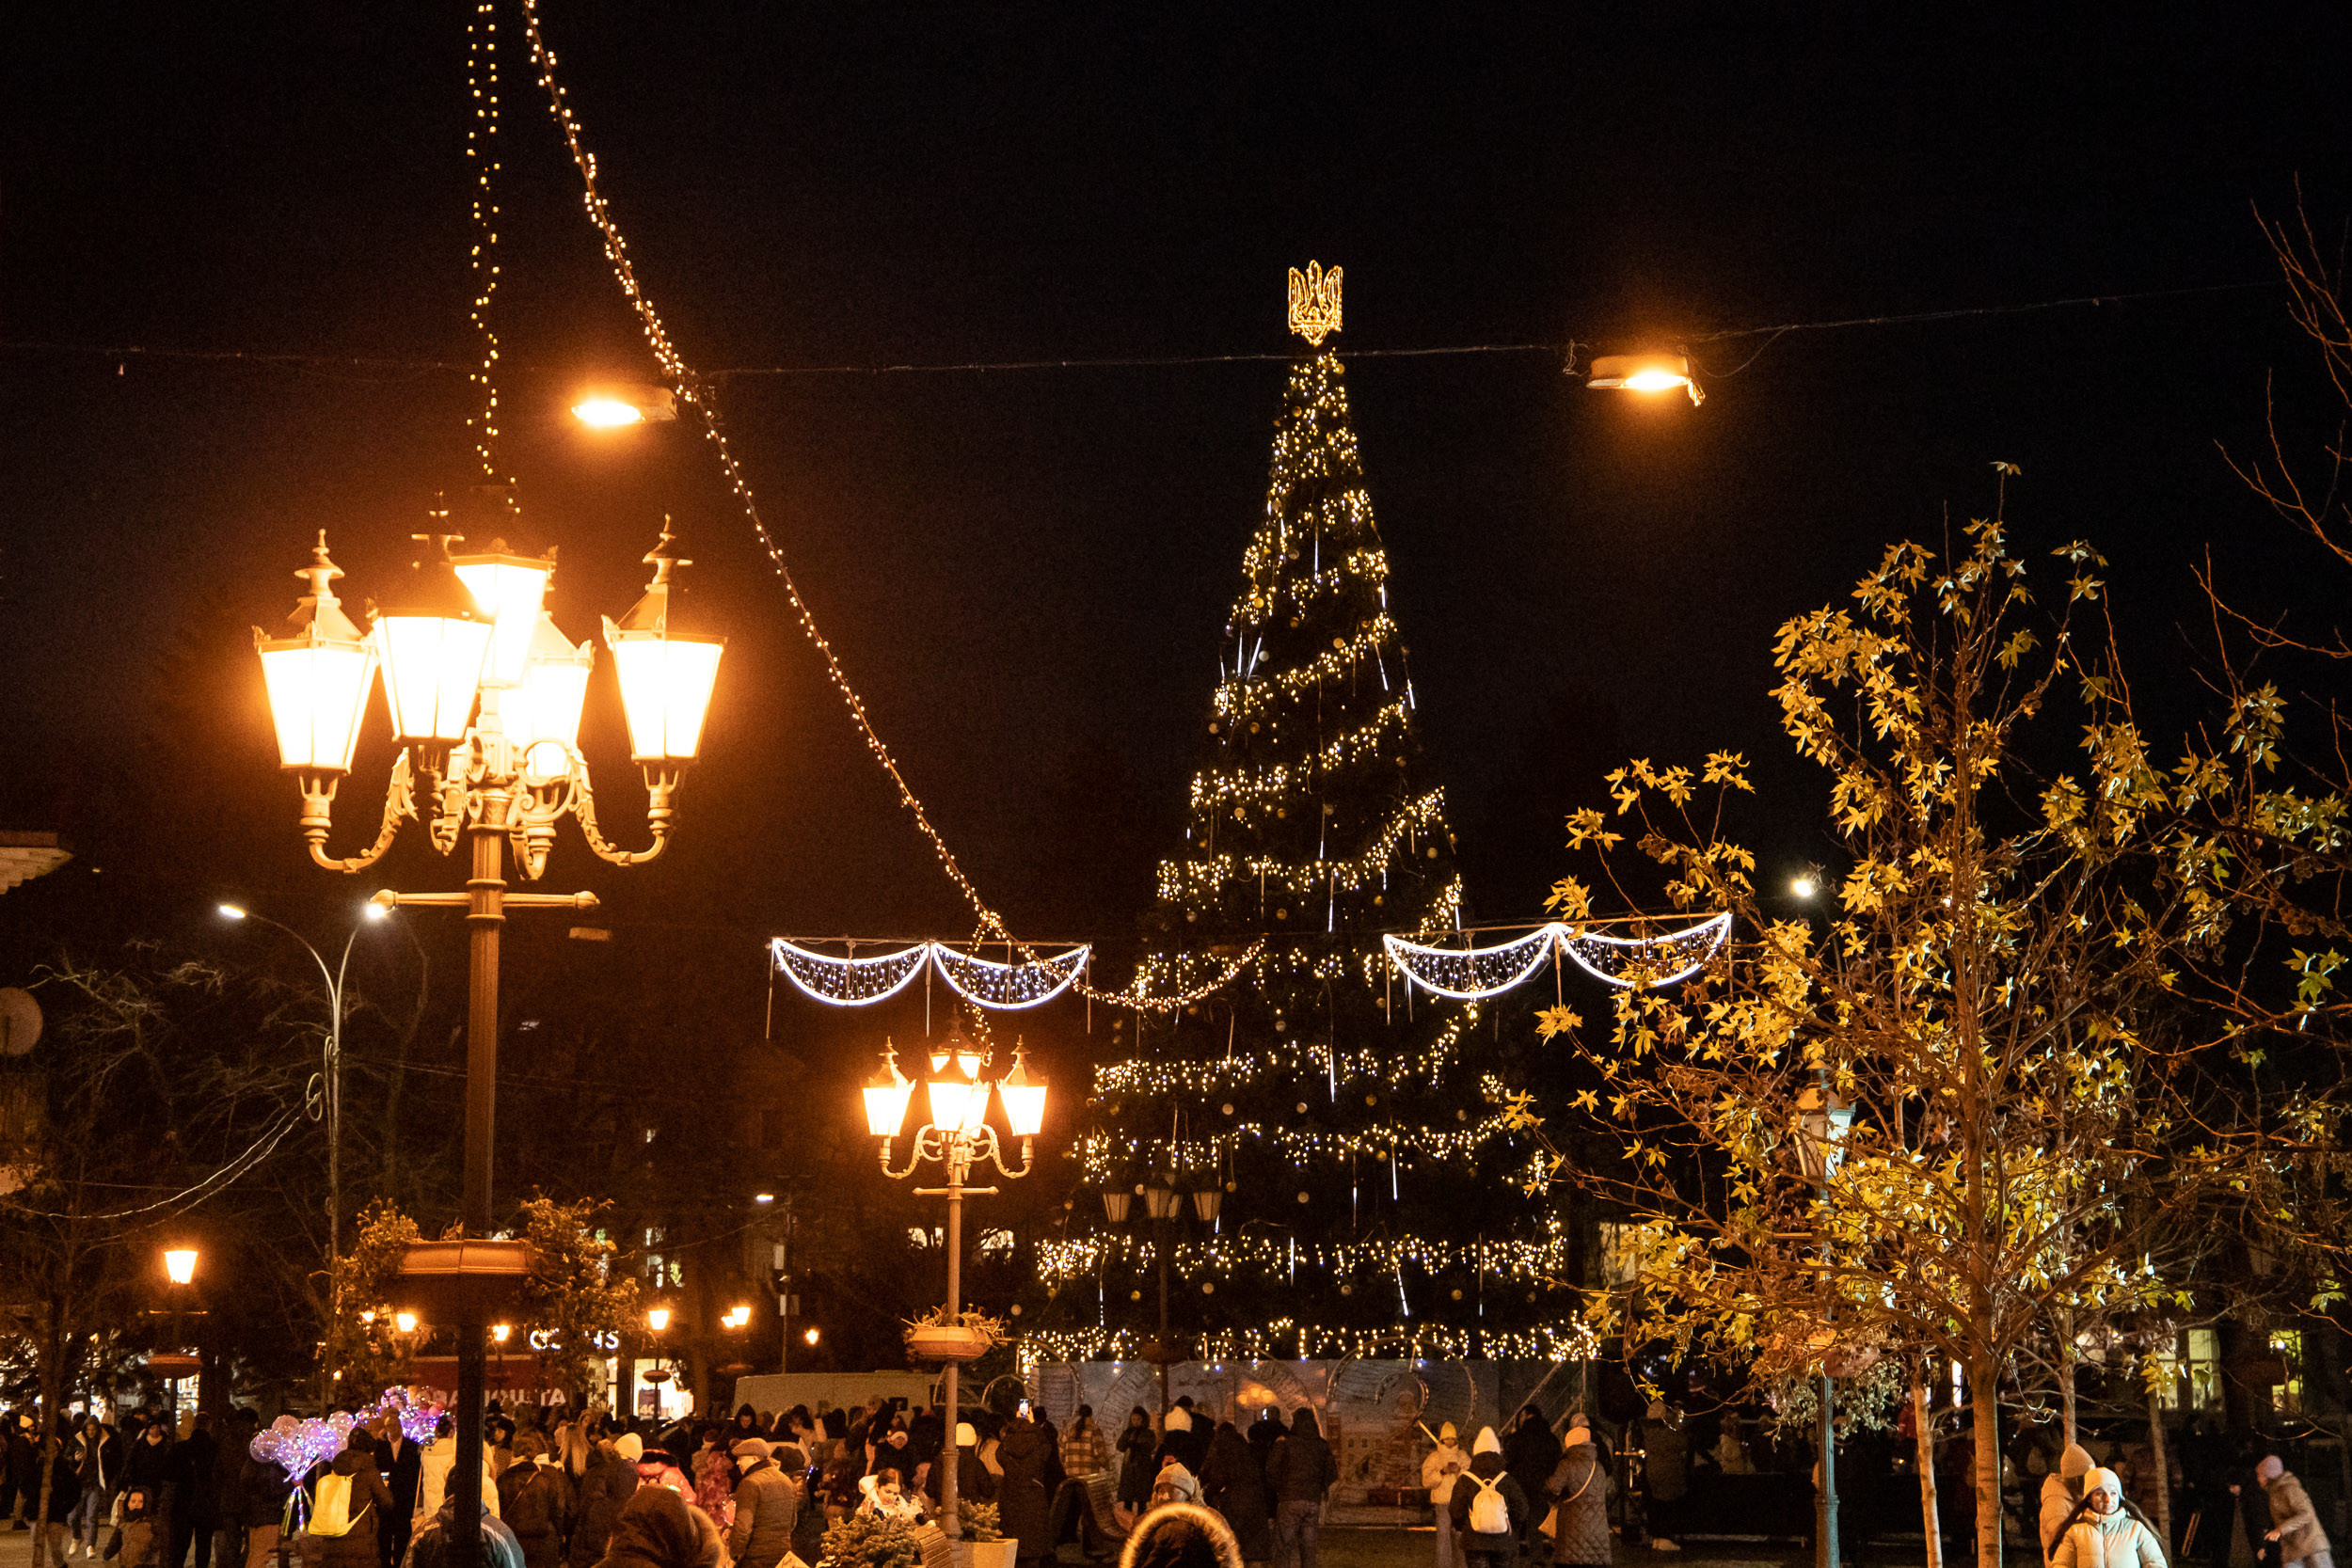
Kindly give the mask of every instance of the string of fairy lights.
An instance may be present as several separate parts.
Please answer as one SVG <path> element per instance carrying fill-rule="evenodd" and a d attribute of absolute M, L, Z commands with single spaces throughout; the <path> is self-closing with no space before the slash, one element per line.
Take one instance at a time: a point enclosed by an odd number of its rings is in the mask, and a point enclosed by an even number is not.
<path fill-rule="evenodd" d="M 495 177 L 499 172 L 500 98 L 495 0 L 479 0 L 468 27 L 468 85 L 474 114 L 467 136 L 467 157 L 476 172 L 471 212 L 475 238 L 469 259 L 473 289 L 469 319 L 483 341 L 483 361 L 471 374 L 480 397 L 478 412 L 469 420 L 475 426 L 477 452 L 485 483 L 500 480 L 493 453 L 498 436 L 497 370 L 501 351 L 490 313 L 500 277 L 498 217 Z"/>
<path fill-rule="evenodd" d="M 1336 1277 L 1390 1275 L 1407 1263 L 1432 1275 L 1467 1271 L 1476 1276 L 1543 1283 L 1564 1278 L 1577 1263 L 1568 1238 L 1555 1219 L 1550 1234 L 1529 1240 L 1479 1239 L 1461 1243 L 1419 1237 L 1329 1241 L 1245 1233 L 1177 1241 L 1169 1249 L 1170 1266 L 1188 1281 L 1229 1278 L 1238 1267 L 1288 1273 L 1305 1267 Z M 1040 1276 L 1054 1288 L 1096 1276 L 1110 1268 L 1139 1272 L 1157 1266 L 1158 1251 L 1150 1234 L 1106 1231 L 1093 1235 L 1040 1242 L 1035 1251 Z"/>
<path fill-rule="evenodd" d="M 1588 1324 L 1575 1318 L 1521 1328 L 1458 1326 L 1422 1320 L 1371 1327 L 1304 1323 L 1284 1316 L 1254 1326 L 1217 1329 L 1194 1337 L 1192 1361 L 1205 1363 L 1268 1364 L 1290 1358 L 1474 1358 L 1582 1360 L 1598 1354 L 1600 1340 Z M 1143 1361 L 1151 1336 L 1136 1329 L 1081 1326 L 1070 1329 L 1027 1330 L 1018 1338 L 1018 1354 L 1025 1373 L 1048 1362 L 1109 1361 L 1117 1371 L 1126 1361 Z"/>

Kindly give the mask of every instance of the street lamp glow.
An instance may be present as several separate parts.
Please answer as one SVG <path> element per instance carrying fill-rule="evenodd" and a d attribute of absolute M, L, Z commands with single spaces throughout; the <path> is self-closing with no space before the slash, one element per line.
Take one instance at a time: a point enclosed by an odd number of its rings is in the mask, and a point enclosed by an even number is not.
<path fill-rule="evenodd" d="M 812 1325 L 805 1330 L 803 1337 L 805 1343 L 811 1346 L 815 1346 L 819 1342 L 820 1335 L 818 1328 Z"/>
<path fill-rule="evenodd" d="M 1683 355 L 1639 354 L 1601 356 L 1593 359 L 1587 380 L 1588 388 L 1626 390 L 1640 393 L 1655 393 L 1687 388 L 1694 404 L 1702 399 L 1689 358 Z"/>
<path fill-rule="evenodd" d="M 344 574 L 329 559 L 322 529 L 311 564 L 295 572 L 310 582 L 310 592 L 299 598 L 286 636 L 273 640 L 258 628 L 254 629 L 283 769 L 312 774 L 348 772 L 378 658 L 374 645 L 342 611 L 330 583 Z"/>
<path fill-rule="evenodd" d="M 452 558 L 456 574 L 473 599 L 479 613 L 493 621 L 488 657 L 481 677 L 484 682 L 510 688 L 521 683 L 554 565 L 553 559 L 526 557 L 509 552 L 503 540 L 494 540 L 488 552 Z"/>
<path fill-rule="evenodd" d="M 673 572 L 692 563 L 673 554 L 667 523 L 657 546 L 643 559 L 657 569 L 642 598 L 620 620 L 604 619 L 605 639 L 613 655 L 635 761 L 650 764 L 688 762 L 695 758 L 724 643 L 723 638 L 688 629 L 674 600 Z"/>
<path fill-rule="evenodd" d="M 247 918 L 247 911 L 235 904 L 223 903 L 217 906 L 218 912 L 224 917 L 233 920 L 243 920 Z"/>
<path fill-rule="evenodd" d="M 755 1196 L 755 1202 L 760 1204 L 766 1204 L 774 1202 L 774 1195 L 767 1193 L 762 1193 Z"/>
<path fill-rule="evenodd" d="M 372 921 L 379 921 L 387 917 L 390 911 L 390 906 L 372 901 L 362 906 L 363 916 Z"/>
<path fill-rule="evenodd" d="M 595 429 L 614 429 L 644 423 L 671 421 L 676 419 L 675 394 L 670 388 L 638 384 L 617 383 L 582 388 L 571 410 L 583 423 Z"/>
<path fill-rule="evenodd" d="M 396 736 L 404 742 L 453 743 L 462 737 L 471 716 L 493 628 L 490 621 L 474 618 L 466 591 L 454 575 L 445 548 L 440 560 L 419 560 L 391 601 L 377 610 L 370 633 L 383 664 L 389 711 Z"/>
<path fill-rule="evenodd" d="M 871 1135 L 886 1139 L 895 1138 L 904 1123 L 915 1085 L 898 1071 L 893 1053 L 887 1041 L 882 1053 L 883 1065 L 864 1087 L 863 1093 Z M 771 1201 L 764 1196 L 759 1201 Z"/>
<path fill-rule="evenodd" d="M 1809 875 L 1801 875 L 1790 882 L 1790 891 L 1793 895 L 1802 899 L 1810 899 L 1818 893 L 1819 887 L 1814 878 Z"/>
<path fill-rule="evenodd" d="M 413 1334 L 417 1328 L 418 1319 L 414 1313 L 407 1311 L 395 1312 L 394 1323 L 396 1330 L 403 1335 Z"/>
<path fill-rule="evenodd" d="M 502 1345 L 508 1341 L 512 1331 L 511 1325 L 504 1323 L 494 1324 L 491 1330 L 491 1337 L 494 1342 Z"/>
<path fill-rule="evenodd" d="M 1008 1130 L 1015 1136 L 1031 1137 L 1041 1130 L 1048 1085 L 1042 1077 L 1033 1079 L 1027 1074 L 1022 1053 L 1017 1045 L 1013 1068 L 997 1085 L 997 1091 L 1004 1107 Z"/>
<path fill-rule="evenodd" d="M 644 422 L 644 413 L 632 404 L 608 397 L 590 397 L 574 405 L 572 411 L 582 422 L 594 428 L 613 428 Z"/>
<path fill-rule="evenodd" d="M 192 1282 L 199 1256 L 198 1250 L 191 1248 L 175 1248 L 164 1251 L 163 1257 L 167 1277 L 173 1285 L 186 1286 Z"/>
<path fill-rule="evenodd" d="M 669 1325 L 672 1316 L 671 1309 L 663 1307 L 655 1307 L 647 1310 L 646 1317 L 649 1328 L 657 1334 L 665 1331 Z"/>

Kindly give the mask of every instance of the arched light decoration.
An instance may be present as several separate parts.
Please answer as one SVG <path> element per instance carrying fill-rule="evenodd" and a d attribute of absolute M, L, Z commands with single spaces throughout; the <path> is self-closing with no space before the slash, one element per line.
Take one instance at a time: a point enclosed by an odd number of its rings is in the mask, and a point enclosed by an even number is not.
<path fill-rule="evenodd" d="M 466 591 L 450 567 L 445 536 L 419 535 L 439 553 L 438 561 L 421 560 L 413 563 L 410 578 L 389 607 L 378 607 L 370 631 L 383 666 L 388 704 L 396 738 L 405 743 L 453 743 L 464 737 L 480 685 L 492 623 L 472 616 Z"/>
<path fill-rule="evenodd" d="M 584 424 L 599 429 L 622 427 L 646 422 L 665 422 L 676 420 L 675 395 L 670 388 L 632 383 L 606 383 L 585 387 L 577 395 L 571 410 Z"/>
<path fill-rule="evenodd" d="M 1048 1085 L 1042 1077 L 1031 1078 L 1026 1069 L 1024 1054 L 1017 1044 L 1011 1070 L 997 1085 L 997 1092 L 1004 1108 L 1008 1131 L 1014 1136 L 1032 1137 L 1041 1130 Z"/>
<path fill-rule="evenodd" d="M 1704 400 L 1687 356 L 1672 354 L 1600 355 L 1592 361 L 1586 385 L 1592 389 L 1617 389 L 1637 392 L 1661 392 L 1686 388 L 1694 405 Z"/>
<path fill-rule="evenodd" d="M 519 689 L 506 703 L 503 711 L 509 738 L 520 749 L 545 743 L 560 745 L 567 753 L 576 748 L 589 676 L 594 661 L 593 644 L 585 640 L 575 647 L 556 626 L 550 615 L 543 610 L 538 615 Z M 551 771 L 534 767 L 532 771 Z"/>
<path fill-rule="evenodd" d="M 480 613 L 495 623 L 483 680 L 486 683 L 510 688 L 522 682 L 555 560 L 552 553 L 539 559 L 512 553 L 503 539 L 495 539 L 486 552 L 455 556 L 452 560 L 457 576 L 470 594 Z"/>
<path fill-rule="evenodd" d="M 347 773 L 376 668 L 377 650 L 342 610 L 330 584 L 344 574 L 330 561 L 322 529 L 311 563 L 294 574 L 308 580 L 310 592 L 299 598 L 287 636 L 274 640 L 257 626 L 255 636 L 284 769 L 313 775 Z"/>
<path fill-rule="evenodd" d="M 882 1053 L 882 1066 L 864 1087 L 863 1093 L 871 1135 L 887 1139 L 895 1138 L 903 1126 L 915 1085 L 898 1070 L 893 1050 L 887 1042 Z"/>
<path fill-rule="evenodd" d="M 666 522 L 659 543 L 644 559 L 657 569 L 642 599 L 618 623 L 608 617 L 604 623 L 606 641 L 613 654 L 635 760 L 648 764 L 688 762 L 696 755 L 724 639 L 681 626 L 674 600 L 673 571 L 692 564 L 676 557 L 670 548 L 673 537 Z"/>

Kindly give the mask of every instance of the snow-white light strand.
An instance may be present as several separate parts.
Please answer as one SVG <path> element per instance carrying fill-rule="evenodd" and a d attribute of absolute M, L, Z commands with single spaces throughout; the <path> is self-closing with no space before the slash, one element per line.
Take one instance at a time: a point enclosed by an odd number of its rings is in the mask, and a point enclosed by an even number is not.
<path fill-rule="evenodd" d="M 1438 996 L 1475 1001 L 1500 994 L 1528 981 L 1557 949 L 1604 983 L 1623 988 L 1670 985 L 1696 972 L 1722 944 L 1730 927 L 1727 911 L 1671 934 L 1616 937 L 1561 923 L 1549 923 L 1506 943 L 1481 950 L 1428 945 L 1389 934 L 1382 939 L 1391 961 L 1406 981 Z"/>
<path fill-rule="evenodd" d="M 1084 969 L 1091 949 L 1085 945 L 1028 962 L 1002 963 L 961 953 L 944 943 L 928 942 L 891 953 L 860 958 L 822 954 L 778 937 L 771 942 L 773 962 L 804 995 L 837 1006 L 866 1006 L 881 1002 L 903 989 L 930 963 L 952 991 L 981 1007 L 1013 1011 L 1039 1006 L 1068 990 Z"/>

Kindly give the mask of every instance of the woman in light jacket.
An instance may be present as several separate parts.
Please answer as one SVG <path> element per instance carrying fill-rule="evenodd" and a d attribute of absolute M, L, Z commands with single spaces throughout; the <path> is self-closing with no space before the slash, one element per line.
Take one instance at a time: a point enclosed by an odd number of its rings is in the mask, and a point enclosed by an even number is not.
<path fill-rule="evenodd" d="M 2166 1560 L 2154 1532 L 2123 1499 L 2120 1481 L 2110 1469 L 2093 1468 L 2084 1476 L 2084 1499 L 2069 1520 L 2061 1535 L 2050 1546 L 2052 1568 L 2166 1568 Z"/>

